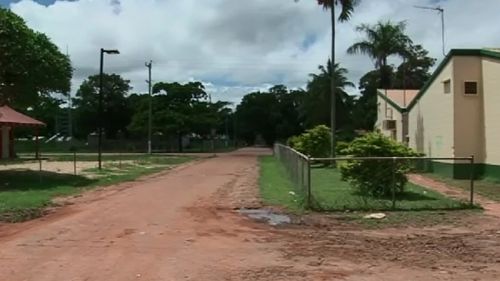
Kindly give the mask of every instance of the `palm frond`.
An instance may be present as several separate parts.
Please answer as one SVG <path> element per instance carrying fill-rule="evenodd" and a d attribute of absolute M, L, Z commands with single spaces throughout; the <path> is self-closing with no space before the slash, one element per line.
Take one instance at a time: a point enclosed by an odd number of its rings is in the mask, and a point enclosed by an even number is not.
<path fill-rule="evenodd" d="M 371 54 L 374 50 L 374 45 L 371 43 L 367 41 L 363 41 L 355 43 L 348 48 L 347 51 L 348 54 L 367 54 L 371 55 Z"/>

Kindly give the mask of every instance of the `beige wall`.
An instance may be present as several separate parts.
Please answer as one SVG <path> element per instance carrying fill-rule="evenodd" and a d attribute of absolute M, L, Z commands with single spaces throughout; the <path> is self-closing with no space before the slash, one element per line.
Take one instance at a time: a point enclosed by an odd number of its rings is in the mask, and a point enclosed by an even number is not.
<path fill-rule="evenodd" d="M 489 164 L 500 165 L 500 60 L 491 59 L 487 58 L 483 58 L 482 62 L 483 80 L 484 109 L 485 127 L 485 162 Z"/>
<path fill-rule="evenodd" d="M 453 92 L 454 88 L 453 77 L 453 64 L 454 58 L 452 58 L 433 82 L 422 97 L 418 101 L 409 114 L 409 146 L 423 153 L 430 157 L 449 157 L 453 156 L 454 137 L 453 115 L 454 111 L 453 104 Z M 451 78 L 451 94 L 444 94 L 443 81 Z"/>
<path fill-rule="evenodd" d="M 474 155 L 478 163 L 483 163 L 485 159 L 485 153 L 484 149 L 485 141 L 484 121 L 483 92 L 482 65 L 482 61 L 481 57 L 463 56 L 458 56 L 454 58 L 454 78 L 452 82 L 454 89 L 454 119 L 455 157 L 464 157 Z M 478 95 L 464 95 L 464 81 L 478 81 Z"/>
<path fill-rule="evenodd" d="M 392 138 L 395 133 L 396 140 L 403 143 L 402 128 L 403 130 L 402 119 L 402 114 L 398 110 L 388 103 L 382 98 L 379 96 L 377 96 L 377 102 L 378 106 L 377 115 L 377 121 L 374 127 L 379 130 L 384 135 Z M 383 120 L 396 120 L 396 130 L 395 132 L 388 130 L 383 129 Z M 390 113 L 392 110 L 392 114 L 386 117 L 386 108 L 388 108 Z"/>

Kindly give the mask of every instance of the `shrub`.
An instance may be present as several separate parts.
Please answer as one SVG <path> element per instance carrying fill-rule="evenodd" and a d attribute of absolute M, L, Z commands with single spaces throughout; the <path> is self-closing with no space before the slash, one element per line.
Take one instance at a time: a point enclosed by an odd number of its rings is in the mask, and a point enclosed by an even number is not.
<path fill-rule="evenodd" d="M 287 142 L 287 146 L 288 146 L 302 153 L 303 153 L 302 142 L 301 136 L 293 136 L 289 138 Z"/>
<path fill-rule="evenodd" d="M 399 160 L 394 163 L 392 160 L 350 160 L 340 166 L 342 178 L 352 184 L 362 195 L 377 196 L 386 196 L 391 194 L 394 179 L 395 192 L 400 193 L 404 192 L 404 187 L 408 180 L 406 174 L 410 169 L 410 165 L 409 161 Z M 353 157 L 412 157 L 421 155 L 411 149 L 377 132 L 375 132 L 356 139 L 346 148 L 342 151 L 346 154 Z"/>
<path fill-rule="evenodd" d="M 311 157 L 320 158 L 329 156 L 331 139 L 330 134 L 330 129 L 326 126 L 320 125 L 308 130 L 300 136 L 296 136 L 292 137 L 288 140 L 288 145 L 298 151 Z"/>
<path fill-rule="evenodd" d="M 350 144 L 349 142 L 339 141 L 338 141 L 336 145 L 336 154 L 339 155 L 346 155 L 346 150 L 349 146 Z"/>

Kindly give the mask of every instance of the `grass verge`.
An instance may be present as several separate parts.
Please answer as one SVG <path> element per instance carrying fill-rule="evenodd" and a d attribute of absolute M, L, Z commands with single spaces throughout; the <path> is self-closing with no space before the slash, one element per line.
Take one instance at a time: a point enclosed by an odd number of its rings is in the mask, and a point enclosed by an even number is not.
<path fill-rule="evenodd" d="M 260 176 L 259 181 L 260 193 L 264 203 L 271 205 L 276 205 L 285 207 L 288 210 L 297 213 L 302 211 L 304 199 L 296 190 L 293 184 L 289 179 L 285 168 L 272 156 L 264 156 L 259 158 L 260 164 Z"/>
<path fill-rule="evenodd" d="M 131 181 L 136 179 L 141 176 L 147 175 L 159 172 L 169 167 L 192 160 L 192 157 L 163 157 L 145 156 L 138 158 L 132 163 L 128 163 L 118 167 L 118 163 L 108 163 L 104 162 L 103 170 L 89 169 L 84 171 L 86 176 L 54 173 L 55 172 L 42 172 L 26 170 L 6 170 L 0 171 L 0 177 L 2 180 L 0 183 L 0 221 L 15 222 L 23 221 L 43 215 L 43 209 L 52 205 L 52 199 L 56 197 L 73 195 L 98 186 L 105 186 L 127 181 Z"/>
<path fill-rule="evenodd" d="M 311 187 L 313 199 L 316 208 L 320 210 L 333 211 L 358 210 L 367 211 L 382 210 L 380 211 L 392 210 L 440 210 L 465 209 L 470 207 L 467 203 L 452 199 L 432 190 L 410 183 L 405 186 L 405 192 L 396 196 L 396 204 L 395 209 L 392 208 L 392 199 L 389 197 L 381 197 L 377 198 L 369 196 L 364 196 L 356 191 L 348 182 L 342 181 L 340 173 L 337 169 L 325 168 L 314 168 L 311 172 Z"/>
<path fill-rule="evenodd" d="M 361 195 L 347 182 L 341 180 L 340 172 L 336 169 L 324 168 L 313 168 L 311 172 L 311 185 L 313 206 L 315 210 L 324 211 L 421 211 L 470 209 L 472 207 L 468 203 L 449 198 L 437 192 L 414 184 L 408 183 L 406 187 L 406 191 L 402 194 L 397 195 L 396 200 L 396 208 L 392 209 L 392 202 L 391 198 L 375 198 Z M 303 210 L 305 199 L 299 195 L 291 196 L 291 192 L 297 192 L 293 184 L 290 180 L 284 167 L 278 160 L 271 156 L 268 156 L 260 158 L 261 171 L 260 169 L 260 189 L 261 195 L 265 203 L 273 205 L 279 205 L 294 211 Z"/>

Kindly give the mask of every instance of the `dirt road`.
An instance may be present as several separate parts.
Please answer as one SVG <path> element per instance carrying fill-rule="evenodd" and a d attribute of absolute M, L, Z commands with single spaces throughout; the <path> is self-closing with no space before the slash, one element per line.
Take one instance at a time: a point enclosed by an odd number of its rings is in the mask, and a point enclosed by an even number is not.
<path fill-rule="evenodd" d="M 95 280 L 117 281 L 138 280 L 158 281 L 171 280 L 499 280 L 499 267 L 500 257 L 498 224 L 490 223 L 487 228 L 460 227 L 450 228 L 363 230 L 344 225 L 335 220 L 324 220 L 313 217 L 301 224 L 276 228 L 249 220 L 235 212 L 234 208 L 259 206 L 257 183 L 258 174 L 257 155 L 269 152 L 262 149 L 247 149 L 185 165 L 167 173 L 89 193 L 81 197 L 70 200 L 71 204 L 42 219 L 18 225 L 0 225 L 0 281 Z"/>

